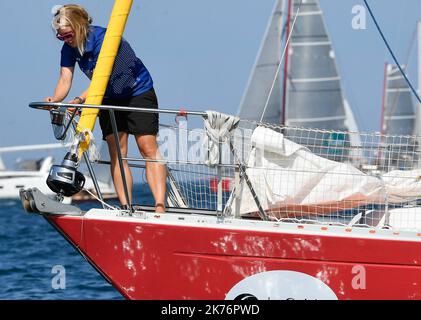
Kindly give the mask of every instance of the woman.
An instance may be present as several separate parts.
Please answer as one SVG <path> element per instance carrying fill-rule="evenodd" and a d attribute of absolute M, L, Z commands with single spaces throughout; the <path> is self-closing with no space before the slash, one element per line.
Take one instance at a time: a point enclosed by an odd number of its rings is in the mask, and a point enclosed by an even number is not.
<path fill-rule="evenodd" d="M 70 4 L 53 9 L 54 18 L 52 24 L 58 39 L 64 42 L 61 52 L 61 63 L 60 76 L 53 96 L 45 98 L 45 102 L 62 102 L 67 96 L 71 88 L 76 61 L 84 73 L 91 79 L 105 35 L 106 29 L 92 25 L 92 20 L 84 8 L 77 5 Z M 147 108 L 158 108 L 158 102 L 154 91 L 152 78 L 144 65 L 134 52 L 128 42 L 123 39 L 119 48 L 104 99 L 103 104 Z M 145 159 L 160 159 L 156 138 L 158 131 L 158 114 L 133 112 L 115 112 L 119 139 L 123 158 L 127 156 L 128 139 L 129 134 L 133 134 L 140 152 Z M 117 155 L 114 137 L 108 111 L 100 111 L 99 118 L 104 140 L 107 142 L 111 160 L 111 172 L 118 197 L 123 206 L 127 206 Z M 166 174 L 165 166 L 156 162 L 147 162 L 146 167 L 147 180 L 153 194 L 155 202 L 155 211 L 159 213 L 165 213 Z M 124 160 L 124 169 L 131 203 L 133 182 L 131 173 L 128 163 Z M 68 103 L 84 103 L 88 94 L 87 90 L 79 96 Z"/>

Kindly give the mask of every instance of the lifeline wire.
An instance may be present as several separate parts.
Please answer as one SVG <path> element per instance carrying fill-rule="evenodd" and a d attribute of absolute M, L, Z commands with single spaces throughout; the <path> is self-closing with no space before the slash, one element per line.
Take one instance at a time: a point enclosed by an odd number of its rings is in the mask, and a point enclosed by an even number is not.
<path fill-rule="evenodd" d="M 395 63 L 411 89 L 411 90 L 419 102 L 420 103 L 421 103 L 421 99 L 415 89 L 411 82 L 403 70 L 393 51 L 390 46 L 384 35 L 367 1 L 368 0 L 364 0 L 364 2 L 376 26 L 376 27 L 380 34 L 392 57 Z"/>
<path fill-rule="evenodd" d="M 284 50 L 276 72 L 272 86 L 270 91 L 261 117 L 260 122 L 262 122 L 267 108 L 270 100 L 270 98 L 274 89 L 276 81 L 278 77 L 280 70 L 282 64 L 292 35 L 296 21 L 298 17 L 303 0 L 301 0 L 296 12 L 296 14 L 287 40 L 285 44 Z"/>

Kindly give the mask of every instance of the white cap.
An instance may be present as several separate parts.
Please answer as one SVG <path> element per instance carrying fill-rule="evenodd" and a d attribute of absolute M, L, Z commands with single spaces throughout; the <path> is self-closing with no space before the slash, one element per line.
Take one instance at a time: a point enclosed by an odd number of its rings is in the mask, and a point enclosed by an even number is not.
<path fill-rule="evenodd" d="M 54 5 L 51 10 L 51 14 L 53 15 L 52 23 L 52 28 L 56 30 L 57 30 L 61 27 L 60 26 L 58 21 L 60 17 L 59 15 L 60 9 L 64 6 L 62 5 Z"/>
<path fill-rule="evenodd" d="M 64 6 L 62 5 L 54 5 L 51 10 L 51 14 L 54 16 L 58 14 L 60 9 Z"/>

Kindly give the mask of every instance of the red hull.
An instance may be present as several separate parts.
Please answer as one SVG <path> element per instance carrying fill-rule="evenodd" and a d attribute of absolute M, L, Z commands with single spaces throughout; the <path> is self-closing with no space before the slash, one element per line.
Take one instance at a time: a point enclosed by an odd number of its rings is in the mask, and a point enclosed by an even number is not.
<path fill-rule="evenodd" d="M 272 231 L 255 231 L 217 226 L 194 226 L 183 223 L 167 223 L 163 221 L 137 220 L 127 218 L 123 221 L 89 218 L 59 216 L 47 218 L 93 263 L 126 298 L 133 299 L 225 299 L 228 292 L 238 283 L 250 276 L 276 270 L 287 270 L 310 276 L 330 288 L 338 299 L 421 299 L 421 246 L 419 234 L 414 241 L 398 239 L 393 241 L 393 232 L 388 239 L 379 237 L 373 230 L 366 230 L 366 236 L 356 237 L 353 230 L 343 228 L 343 235 L 329 234 L 328 228 L 318 227 L 320 232 L 306 233 L 308 226 L 294 226 L 296 232 L 276 230 Z M 290 283 L 294 292 L 294 283 Z"/>

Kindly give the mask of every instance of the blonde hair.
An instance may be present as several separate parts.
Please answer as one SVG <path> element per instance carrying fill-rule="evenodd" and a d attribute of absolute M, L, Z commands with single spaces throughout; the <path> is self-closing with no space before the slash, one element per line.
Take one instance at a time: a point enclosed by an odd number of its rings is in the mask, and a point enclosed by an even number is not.
<path fill-rule="evenodd" d="M 57 31 L 61 28 L 70 27 L 74 31 L 75 35 L 75 42 L 77 47 L 80 54 L 83 55 L 87 38 L 92 20 L 87 11 L 81 6 L 74 4 L 68 4 L 60 7 L 56 9 L 56 12 L 53 12 L 54 16 L 52 23 L 53 28 Z"/>

